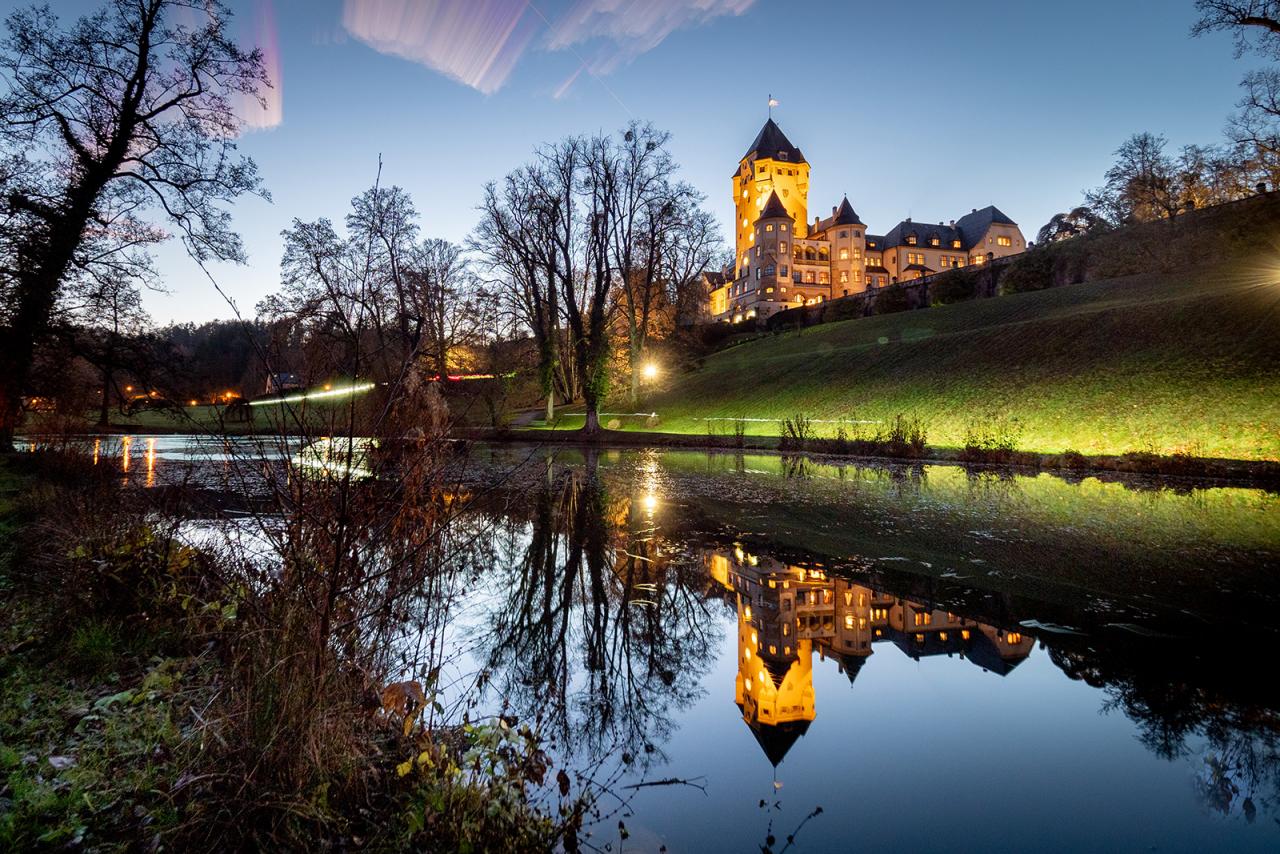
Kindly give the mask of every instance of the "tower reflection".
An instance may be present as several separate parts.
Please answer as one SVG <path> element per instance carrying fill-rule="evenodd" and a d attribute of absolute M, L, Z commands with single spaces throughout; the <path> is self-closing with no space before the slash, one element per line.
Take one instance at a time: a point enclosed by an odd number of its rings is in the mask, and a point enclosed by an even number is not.
<path fill-rule="evenodd" d="M 703 554 L 708 573 L 734 597 L 737 612 L 735 701 L 769 761 L 776 767 L 816 716 L 812 660 L 815 650 L 821 660 L 832 659 L 852 683 L 878 644 L 889 643 L 914 659 L 940 655 L 957 657 L 1003 677 L 1031 653 L 1034 641 L 1017 630 L 1002 629 L 927 604 L 884 593 L 840 577 L 830 577 L 823 568 L 791 565 L 735 547 L 733 551 L 711 550 Z"/>

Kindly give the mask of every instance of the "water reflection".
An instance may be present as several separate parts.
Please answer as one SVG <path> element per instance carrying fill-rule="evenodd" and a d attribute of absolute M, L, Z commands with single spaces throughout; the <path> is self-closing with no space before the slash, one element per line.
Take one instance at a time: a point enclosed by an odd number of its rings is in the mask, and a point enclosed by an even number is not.
<path fill-rule="evenodd" d="M 788 766 L 788 786 L 804 787 L 813 756 L 791 767 L 797 744 L 818 738 L 818 754 L 843 751 L 858 734 L 891 725 L 878 709 L 887 679 L 904 678 L 900 662 L 920 662 L 940 710 L 978 707 L 980 719 L 1018 720 L 1024 742 L 989 747 L 986 755 L 952 739 L 950 726 L 918 732 L 903 756 L 956 767 L 1009 763 L 1068 738 L 1085 745 L 1108 743 L 1109 721 L 1121 720 L 1155 766 L 1137 766 L 1114 746 L 1080 763 L 1096 778 L 1134 779 L 1139 789 L 1165 779 L 1164 764 L 1198 800 L 1199 808 L 1166 791 L 1152 807 L 1201 832 L 1202 810 L 1275 829 L 1280 802 L 1280 690 L 1238 652 L 1274 643 L 1278 623 L 1246 605 L 1233 625 L 1190 611 L 1152 621 L 1160 630 L 1144 628 L 1087 586 L 1101 569 L 1089 566 L 1071 596 L 1040 599 L 1002 584 L 1013 572 L 971 556 L 971 571 L 988 566 L 977 586 L 956 572 L 913 574 L 910 561 L 833 559 L 794 547 L 803 526 L 785 505 L 771 504 L 766 517 L 788 533 L 785 548 L 758 534 L 762 510 L 737 508 L 737 528 L 690 523 L 711 507 L 708 498 L 693 504 L 674 490 L 672 470 L 658 454 L 639 453 L 624 467 L 617 455 L 587 455 L 579 466 L 547 463 L 536 478 L 474 507 L 502 530 L 488 583 L 480 583 L 472 604 L 473 642 L 486 702 L 538 723 L 564 761 L 581 770 L 618 762 L 628 770 L 616 782 L 703 779 L 725 791 L 734 777 L 752 774 L 748 758 L 722 748 L 706 755 L 698 744 L 732 745 L 731 728 L 746 726 L 769 767 Z M 1030 506 L 1023 485 L 1008 477 L 974 476 L 959 485 L 973 502 Z M 877 502 L 929 500 L 930 482 L 923 467 L 899 469 L 875 485 Z M 681 800 L 654 795 L 660 810 L 647 818 L 663 838 L 707 841 L 687 820 L 666 816 Z M 758 794 L 713 802 L 736 822 L 754 816 Z M 1015 557 L 1034 570 L 1037 530 L 1024 524 Z M 997 555 L 1007 533 L 985 534 L 964 514 L 958 520 Z M 1056 706 L 1076 708 L 1072 685 L 1089 686 L 1088 711 L 1060 718 Z M 1098 811 L 1096 822 L 1121 820 L 1082 791 L 1074 808 Z M 856 803 L 856 794 L 828 785 L 822 803 Z M 840 843 L 811 826 L 821 851 Z M 1152 496 L 1137 492 L 1138 513 L 1151 513 Z M 809 510 L 821 538 L 829 517 Z M 775 473 L 786 481 L 798 470 L 782 461 Z M 1164 566 L 1171 554 L 1151 553 L 1151 566 Z M 849 481 L 871 498 L 864 474 Z M 1122 571 L 1139 575 L 1150 568 L 1130 562 Z M 868 663 L 877 652 L 890 653 L 882 665 Z M 996 695 L 1007 698 L 1011 709 L 992 706 Z M 749 475 L 740 458 L 728 471 Z M 1036 837 L 1024 835 L 1014 847 L 1030 846 Z M 956 818 L 982 824 L 997 816 Z"/>
<path fill-rule="evenodd" d="M 673 715 L 701 696 L 700 679 L 715 654 L 718 640 L 706 580 L 699 567 L 677 556 L 657 531 L 659 505 L 654 491 L 644 490 L 634 496 L 612 494 L 597 477 L 579 470 L 558 476 L 548 471 L 548 480 L 531 499 L 508 509 L 517 528 L 508 528 L 508 545 L 497 566 L 505 567 L 496 599 L 483 604 L 482 662 L 499 695 L 524 716 L 534 718 L 565 750 L 595 761 L 617 752 L 643 765 L 659 757 L 661 744 L 673 727 Z"/>
<path fill-rule="evenodd" d="M 832 659 L 852 684 L 877 644 L 891 644 L 913 659 L 942 655 L 965 660 L 1004 677 L 1033 651 L 1033 640 L 1017 629 L 1003 629 L 836 577 L 819 568 L 787 565 L 771 557 L 752 555 L 738 546 L 731 552 L 713 550 L 704 555 L 709 574 L 734 596 L 737 615 L 737 669 L 734 700 L 771 763 L 776 767 L 815 717 L 812 656 L 816 650 L 821 660 Z"/>

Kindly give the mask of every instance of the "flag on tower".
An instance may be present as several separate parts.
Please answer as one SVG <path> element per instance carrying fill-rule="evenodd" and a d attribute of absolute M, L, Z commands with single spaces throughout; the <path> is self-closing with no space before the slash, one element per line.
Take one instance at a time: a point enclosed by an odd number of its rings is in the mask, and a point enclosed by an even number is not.
<path fill-rule="evenodd" d="M 771 108 L 779 106 L 779 101 L 771 96 L 768 101 L 768 106 Z"/>

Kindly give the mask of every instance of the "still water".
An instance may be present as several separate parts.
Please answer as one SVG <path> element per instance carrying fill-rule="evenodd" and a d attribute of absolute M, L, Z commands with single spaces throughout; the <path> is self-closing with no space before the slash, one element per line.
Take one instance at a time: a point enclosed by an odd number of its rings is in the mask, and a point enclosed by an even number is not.
<path fill-rule="evenodd" d="M 952 466 L 831 466 L 775 457 L 644 451 L 595 454 L 503 450 L 480 463 L 502 487 L 474 506 L 494 519 L 492 571 L 468 597 L 465 669 L 480 667 L 491 708 L 500 704 L 552 735 L 563 762 L 612 782 L 630 850 L 722 851 L 782 850 L 819 851 L 908 847 L 917 851 L 994 850 L 1280 851 L 1280 694 L 1269 658 L 1280 637 L 1280 499 L 1260 491 L 974 473 Z M 607 821 L 598 841 L 620 841 Z"/>
<path fill-rule="evenodd" d="M 595 452 L 476 446 L 456 471 L 467 508 L 458 523 L 480 567 L 456 605 L 442 687 L 450 706 L 514 715 L 543 732 L 557 765 L 604 794 L 591 842 L 614 851 L 842 851 L 860 848 L 928 851 L 1280 851 L 1280 689 L 1271 658 L 1280 642 L 1280 496 L 1256 489 L 973 471 L 951 465 L 830 465 L 799 458 L 672 451 Z M 124 474 L 142 487 L 181 480 L 233 484 L 244 468 L 227 464 L 227 451 L 274 453 L 250 445 L 220 448 L 179 437 L 137 438 Z"/>

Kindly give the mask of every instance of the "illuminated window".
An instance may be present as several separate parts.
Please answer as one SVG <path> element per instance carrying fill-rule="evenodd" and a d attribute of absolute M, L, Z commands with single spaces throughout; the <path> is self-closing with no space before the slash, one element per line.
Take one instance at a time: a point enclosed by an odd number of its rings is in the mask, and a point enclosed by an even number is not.
<path fill-rule="evenodd" d="M 1016 645 L 1020 643 L 1022 638 L 1021 634 L 1016 632 L 1010 632 L 1006 634 L 1006 642 L 1010 645 Z"/>
<path fill-rule="evenodd" d="M 852 591 L 846 590 L 844 594 L 844 601 L 846 606 L 850 606 L 852 603 Z"/>
<path fill-rule="evenodd" d="M 786 223 L 781 223 L 779 227 L 780 227 L 780 231 L 785 232 L 789 229 Z"/>
<path fill-rule="evenodd" d="M 840 274 L 840 283 L 847 283 L 849 280 L 849 276 L 847 271 L 842 271 Z"/>
<path fill-rule="evenodd" d="M 963 640 L 970 640 L 971 634 L 969 630 L 966 629 L 961 631 L 961 636 Z"/>
<path fill-rule="evenodd" d="M 825 271 L 819 273 L 818 278 L 818 284 L 829 284 L 829 274 Z"/>
<path fill-rule="evenodd" d="M 1007 236 L 997 236 L 997 244 L 1001 246 L 1012 246 L 1012 239 Z"/>
<path fill-rule="evenodd" d="M 765 293 L 773 293 L 775 289 L 771 286 L 765 288 Z"/>
<path fill-rule="evenodd" d="M 782 623 L 782 633 L 784 637 L 789 637 L 790 633 L 790 623 Z"/>
<path fill-rule="evenodd" d="M 865 284 L 867 285 L 871 285 L 872 283 L 872 276 L 870 275 L 866 275 L 865 278 Z"/>
<path fill-rule="evenodd" d="M 840 251 L 840 260 L 847 260 L 849 256 L 849 252 L 847 248 L 842 248 Z"/>
<path fill-rule="evenodd" d="M 776 645 L 771 644 L 769 647 L 769 651 L 771 655 L 776 655 L 777 651 Z"/>
<path fill-rule="evenodd" d="M 961 248 L 962 244 L 959 239 L 956 239 L 951 242 L 952 247 L 957 249 Z"/>
<path fill-rule="evenodd" d="M 906 241 L 908 245 L 916 245 L 917 241 L 917 236 L 913 233 L 908 235 Z"/>
<path fill-rule="evenodd" d="M 785 286 L 780 288 L 780 292 L 782 293 L 786 293 L 788 289 Z M 786 583 L 784 581 L 784 588 L 786 587 Z"/>
<path fill-rule="evenodd" d="M 936 236 L 930 237 L 930 245 L 935 246 L 940 246 L 940 239 Z"/>
<path fill-rule="evenodd" d="M 767 232 L 771 232 L 774 230 L 773 225 L 771 222 L 770 224 L 766 224 L 765 229 Z"/>
<path fill-rule="evenodd" d="M 780 243 L 780 252 L 785 254 L 788 250 L 788 244 L 784 241 Z"/>
<path fill-rule="evenodd" d="M 845 623 L 845 627 L 848 629 L 853 629 L 855 624 L 855 617 L 851 614 L 846 614 L 844 619 Z"/>

